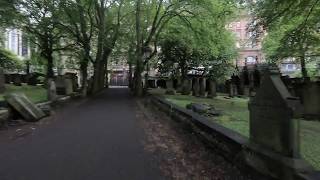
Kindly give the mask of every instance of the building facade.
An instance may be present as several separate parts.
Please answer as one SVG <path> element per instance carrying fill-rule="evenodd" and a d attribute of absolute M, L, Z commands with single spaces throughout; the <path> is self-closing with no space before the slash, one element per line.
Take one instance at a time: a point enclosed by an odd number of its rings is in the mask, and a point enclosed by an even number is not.
<path fill-rule="evenodd" d="M 17 29 L 6 29 L 4 39 L 4 48 L 11 51 L 13 53 L 17 55 L 21 60 L 27 59 L 31 57 L 31 53 L 30 46 L 28 39 L 21 30 Z"/>
<path fill-rule="evenodd" d="M 235 61 L 235 65 L 238 67 L 242 67 L 246 65 L 250 65 L 265 62 L 265 57 L 262 51 L 262 47 L 261 42 L 253 37 L 251 32 L 248 29 L 249 24 L 250 26 L 251 19 L 250 17 L 246 15 L 242 15 L 238 20 L 234 21 L 227 25 L 227 29 L 234 33 L 236 40 L 236 46 L 238 50 L 238 56 Z"/>

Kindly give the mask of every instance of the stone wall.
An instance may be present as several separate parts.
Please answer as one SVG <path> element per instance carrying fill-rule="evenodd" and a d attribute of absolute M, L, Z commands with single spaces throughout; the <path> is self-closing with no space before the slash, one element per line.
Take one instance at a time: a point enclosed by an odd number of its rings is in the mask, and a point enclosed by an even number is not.
<path fill-rule="evenodd" d="M 244 168 L 251 171 L 257 171 L 271 177 L 282 179 L 287 175 L 282 173 L 287 171 L 290 175 L 290 179 L 295 180 L 316 180 L 320 177 L 320 173 L 315 171 L 310 166 L 304 166 L 305 162 L 300 159 L 292 159 L 267 150 L 263 147 L 250 145 L 250 140 L 240 134 L 222 126 L 200 115 L 186 109 L 179 107 L 160 97 L 151 96 L 147 101 L 152 107 L 165 112 L 174 120 L 181 122 L 181 126 L 188 128 L 197 136 L 202 140 L 207 142 L 208 146 L 212 147 L 214 151 L 216 151 L 240 168 Z M 287 164 L 288 161 L 296 165 L 293 167 Z M 300 169 L 300 171 L 295 171 L 295 169 Z"/>

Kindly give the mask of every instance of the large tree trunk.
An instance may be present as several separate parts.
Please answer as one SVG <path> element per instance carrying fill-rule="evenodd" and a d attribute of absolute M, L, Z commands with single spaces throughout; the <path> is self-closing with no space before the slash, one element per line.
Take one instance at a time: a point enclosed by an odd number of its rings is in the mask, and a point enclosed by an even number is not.
<path fill-rule="evenodd" d="M 86 97 L 88 92 L 88 85 L 87 80 L 88 76 L 87 69 L 88 65 L 88 61 L 87 60 L 83 60 L 85 61 L 81 62 L 80 67 L 82 77 L 81 82 L 81 93 L 82 97 Z"/>
<path fill-rule="evenodd" d="M 304 52 L 303 54 L 300 58 L 301 70 L 302 76 L 303 78 L 307 78 L 308 77 L 308 73 L 306 68 L 305 57 Z"/>
<path fill-rule="evenodd" d="M 142 77 L 141 73 L 142 74 L 143 69 L 142 65 L 141 60 L 137 60 L 137 63 L 134 76 L 134 95 L 139 97 L 143 96 L 143 90 Z M 141 56 L 140 58 L 142 58 Z"/>
<path fill-rule="evenodd" d="M 132 91 L 133 89 L 133 78 L 132 73 L 133 71 L 132 70 L 133 66 L 132 68 L 132 64 L 133 63 L 129 62 L 129 74 L 128 75 L 129 87 Z"/>
<path fill-rule="evenodd" d="M 139 97 L 143 95 L 142 77 L 141 74 L 143 70 L 142 53 L 143 55 L 143 41 L 141 35 L 141 22 L 140 24 L 141 18 L 141 0 L 137 0 L 136 5 L 136 57 L 135 55 L 136 65 L 134 79 L 134 94 Z"/>

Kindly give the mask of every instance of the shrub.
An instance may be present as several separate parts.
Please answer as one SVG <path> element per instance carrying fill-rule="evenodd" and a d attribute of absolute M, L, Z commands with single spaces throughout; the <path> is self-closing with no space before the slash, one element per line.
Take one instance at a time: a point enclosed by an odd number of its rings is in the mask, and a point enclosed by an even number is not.
<path fill-rule="evenodd" d="M 7 50 L 3 49 L 0 48 L 0 67 L 2 67 L 7 70 L 11 71 L 16 70 L 21 70 L 23 67 L 22 63 L 16 55 L 11 52 Z"/>

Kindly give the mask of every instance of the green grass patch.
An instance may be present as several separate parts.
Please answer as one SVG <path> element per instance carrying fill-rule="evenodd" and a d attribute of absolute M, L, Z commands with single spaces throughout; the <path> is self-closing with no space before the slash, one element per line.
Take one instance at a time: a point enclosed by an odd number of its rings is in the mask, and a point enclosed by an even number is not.
<path fill-rule="evenodd" d="M 3 100 L 5 95 L 11 93 L 24 93 L 33 103 L 43 102 L 47 100 L 47 93 L 46 89 L 41 86 L 31 86 L 23 84 L 22 86 L 8 85 L 6 85 L 6 91 L 2 94 L 0 94 L 0 100 Z"/>
<path fill-rule="evenodd" d="M 223 126 L 231 129 L 249 138 L 249 121 L 248 98 L 227 98 L 226 95 L 220 94 L 216 98 L 212 99 L 204 98 L 199 98 L 191 96 L 179 95 L 164 95 L 164 91 L 159 89 L 151 91 L 152 94 L 158 95 L 162 95 L 169 101 L 181 107 L 186 108 L 186 105 L 192 103 L 202 103 L 212 105 L 217 109 L 222 110 L 222 116 L 209 118 L 213 121 Z M 320 170 L 320 121 L 308 121 L 301 119 L 301 131 L 300 135 L 301 139 L 301 153 L 304 158 L 317 169 Z"/>

